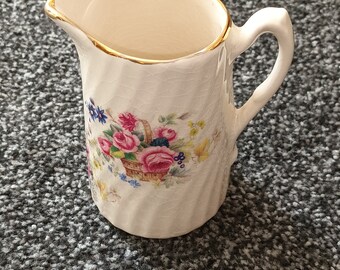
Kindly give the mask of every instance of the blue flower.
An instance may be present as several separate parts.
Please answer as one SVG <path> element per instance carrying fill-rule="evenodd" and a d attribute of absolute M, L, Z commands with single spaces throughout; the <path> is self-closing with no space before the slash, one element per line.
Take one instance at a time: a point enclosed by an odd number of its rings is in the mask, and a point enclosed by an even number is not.
<path fill-rule="evenodd" d="M 98 119 L 100 123 L 105 124 L 106 122 L 107 117 L 104 112 L 104 110 L 100 109 L 101 108 L 97 106 L 96 112 L 97 116 L 97 120 Z"/>
<path fill-rule="evenodd" d="M 137 188 L 141 186 L 141 184 L 136 180 L 129 180 L 128 182 L 133 188 Z"/>
<path fill-rule="evenodd" d="M 121 180 L 126 182 L 127 180 L 126 181 L 127 177 L 124 173 L 119 173 L 119 176 Z"/>
<path fill-rule="evenodd" d="M 128 183 L 134 188 L 137 188 L 141 186 L 141 185 L 138 181 L 133 179 L 131 180 L 127 180 L 127 178 L 126 174 L 122 173 L 118 173 L 120 180 Z"/>
<path fill-rule="evenodd" d="M 93 121 L 98 117 L 97 111 L 93 104 L 91 103 L 89 103 L 87 107 L 88 107 L 89 113 Z"/>

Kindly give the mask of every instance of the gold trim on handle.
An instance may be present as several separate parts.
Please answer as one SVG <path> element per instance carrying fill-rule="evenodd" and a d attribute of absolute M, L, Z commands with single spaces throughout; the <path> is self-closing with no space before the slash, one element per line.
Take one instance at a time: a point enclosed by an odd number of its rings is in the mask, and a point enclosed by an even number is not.
<path fill-rule="evenodd" d="M 110 55 L 126 59 L 130 61 L 135 62 L 141 64 L 152 64 L 167 63 L 175 61 L 196 55 L 205 52 L 210 51 L 214 49 L 224 41 L 227 37 L 230 31 L 232 24 L 231 18 L 229 12 L 221 0 L 217 0 L 223 8 L 227 14 L 228 19 L 224 28 L 220 35 L 209 45 L 201 50 L 191 54 L 181 57 L 173 59 L 164 60 L 148 59 L 140 58 L 121 53 L 109 47 L 87 33 L 82 30 L 77 24 L 69 19 L 64 15 L 57 10 L 55 6 L 55 0 L 48 0 L 44 8 L 45 12 L 51 19 L 65 22 L 71 25 L 76 27 L 85 33 L 86 35 L 97 48 Z"/>

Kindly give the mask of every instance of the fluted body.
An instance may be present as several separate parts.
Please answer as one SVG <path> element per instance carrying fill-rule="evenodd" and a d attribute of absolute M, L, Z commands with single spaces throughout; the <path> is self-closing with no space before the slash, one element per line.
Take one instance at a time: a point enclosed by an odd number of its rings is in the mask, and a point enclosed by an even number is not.
<path fill-rule="evenodd" d="M 195 57 L 174 62 L 155 65 L 141 65 L 119 58 L 110 56 L 95 48 L 89 57 L 81 58 L 81 67 L 84 78 L 83 85 L 84 93 L 86 133 L 89 159 L 91 188 L 94 195 L 94 199 L 102 214 L 116 226 L 137 235 L 160 238 L 182 235 L 200 226 L 215 214 L 225 198 L 228 184 L 229 169 L 233 160 L 232 153 L 235 141 L 230 141 L 233 125 L 232 106 L 229 102 L 228 75 L 226 69 L 225 47 L 221 45 L 219 49 Z M 143 166 L 153 162 L 164 165 L 165 175 L 157 178 L 157 168 L 148 168 L 151 172 L 143 172 Z M 129 174 L 126 159 L 121 156 L 133 156 L 130 165 L 140 163 L 142 168 L 135 168 L 135 174 Z M 96 110 L 101 110 L 105 119 L 101 121 L 91 113 Z M 162 142 L 156 145 L 159 138 L 165 138 L 169 146 L 162 146 Z M 167 155 L 171 156 L 171 163 L 162 164 Z M 184 154 L 184 161 L 180 160 L 180 153 Z M 86 79 L 86 74 L 91 74 L 91 79 Z M 150 134 L 151 142 L 145 140 Z M 148 154 L 151 150 L 151 157 L 148 161 Z M 141 120 L 147 123 L 146 129 Z M 158 152 L 152 156 L 153 150 Z M 142 159 L 143 152 L 147 156 Z"/>

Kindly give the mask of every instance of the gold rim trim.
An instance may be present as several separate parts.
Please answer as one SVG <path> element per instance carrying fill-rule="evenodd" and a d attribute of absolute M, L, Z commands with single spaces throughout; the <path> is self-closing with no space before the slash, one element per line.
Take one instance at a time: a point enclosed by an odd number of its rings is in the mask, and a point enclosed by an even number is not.
<path fill-rule="evenodd" d="M 217 0 L 222 7 L 225 11 L 227 15 L 227 21 L 225 26 L 223 30 L 219 36 L 209 45 L 201 50 L 191 54 L 182 57 L 171 59 L 164 60 L 148 59 L 140 58 L 124 54 L 117 51 L 107 46 L 93 37 L 89 34 L 82 30 L 79 26 L 57 10 L 55 6 L 55 0 L 48 0 L 44 8 L 45 12 L 51 19 L 60 21 L 65 22 L 81 30 L 91 41 L 95 46 L 104 52 L 110 55 L 122 58 L 127 60 L 141 64 L 152 64 L 167 63 L 172 62 L 183 59 L 215 49 L 218 46 L 226 39 L 230 31 L 232 24 L 230 14 L 224 4 L 221 0 Z"/>

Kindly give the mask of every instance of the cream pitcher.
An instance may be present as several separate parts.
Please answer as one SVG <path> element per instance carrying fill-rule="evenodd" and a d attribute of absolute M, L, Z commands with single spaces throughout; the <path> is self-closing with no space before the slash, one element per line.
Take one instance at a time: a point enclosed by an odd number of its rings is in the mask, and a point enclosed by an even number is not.
<path fill-rule="evenodd" d="M 185 234 L 199 227 L 214 216 L 225 199 L 229 181 L 230 168 L 237 156 L 236 139 L 248 123 L 276 92 L 284 79 L 291 63 L 294 49 L 292 26 L 287 10 L 280 8 L 265 8 L 254 14 L 243 27 L 234 25 L 227 9 L 221 0 L 50 0 L 46 3 L 45 10 L 50 18 L 67 32 L 74 42 L 79 55 L 82 75 L 89 181 L 93 199 L 102 214 L 115 226 L 134 235 L 153 238 L 168 238 Z M 241 108 L 235 108 L 232 79 L 234 59 L 256 41 L 257 37 L 266 32 L 273 33 L 279 44 L 279 53 L 272 72 Z"/>

